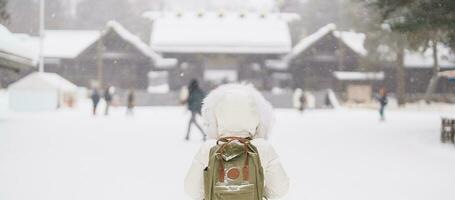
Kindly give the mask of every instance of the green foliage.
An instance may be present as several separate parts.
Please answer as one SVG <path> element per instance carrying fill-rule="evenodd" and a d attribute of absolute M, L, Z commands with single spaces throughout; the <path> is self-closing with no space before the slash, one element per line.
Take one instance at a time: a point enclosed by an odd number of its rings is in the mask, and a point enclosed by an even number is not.
<path fill-rule="evenodd" d="M 6 23 L 9 21 L 10 16 L 6 9 L 7 4 L 7 0 L 0 0 L 0 22 L 1 24 Z"/>
<path fill-rule="evenodd" d="M 412 48 L 427 47 L 430 41 L 444 42 L 454 47 L 455 47 L 453 43 L 455 36 L 455 1 L 451 0 L 369 0 L 370 4 L 377 8 L 381 15 L 383 22 L 390 24 L 393 31 L 405 34 Z"/>
<path fill-rule="evenodd" d="M 354 12 L 360 5 L 357 3 L 350 0 L 282 0 L 282 3 L 280 7 L 280 12 L 287 12 L 296 13 L 301 16 L 301 20 L 294 22 L 290 25 L 292 39 L 294 43 L 318 30 L 320 28 L 330 23 L 334 23 L 337 25 L 337 29 L 344 30 L 350 30 L 358 20 L 362 20 L 362 17 L 358 16 L 365 14 Z"/>
<path fill-rule="evenodd" d="M 431 80 L 428 85 L 425 98 L 428 103 L 431 95 L 436 88 L 438 77 L 438 73 L 440 69 L 437 55 L 438 51 L 437 44 L 442 42 L 454 47 L 455 29 L 455 1 L 451 0 L 363 0 L 372 5 L 381 15 L 381 21 L 386 24 L 390 25 L 392 31 L 404 36 L 409 44 L 410 47 L 417 50 L 426 49 L 431 46 L 433 54 L 433 75 Z"/>
<path fill-rule="evenodd" d="M 380 9 L 370 1 L 366 0 L 348 0 L 350 6 L 344 10 L 350 13 L 344 16 L 351 16 L 351 28 L 354 28 L 356 31 L 364 33 L 367 35 L 365 43 L 365 48 L 367 49 L 368 53 L 367 57 L 362 61 L 362 67 L 368 70 L 382 70 L 383 67 L 390 65 L 397 60 L 398 53 L 406 43 L 405 38 L 403 38 L 401 33 L 392 32 L 388 27 L 384 25 L 383 15 Z M 389 61 L 389 63 L 383 62 L 385 61 Z"/>

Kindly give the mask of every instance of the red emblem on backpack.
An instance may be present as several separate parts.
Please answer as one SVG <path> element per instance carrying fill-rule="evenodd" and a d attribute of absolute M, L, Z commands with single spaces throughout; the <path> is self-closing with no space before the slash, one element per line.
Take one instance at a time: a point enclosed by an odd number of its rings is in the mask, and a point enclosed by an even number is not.
<path fill-rule="evenodd" d="M 233 180 L 237 179 L 240 175 L 240 171 L 236 168 L 232 168 L 228 170 L 227 173 L 227 177 L 232 180 Z"/>

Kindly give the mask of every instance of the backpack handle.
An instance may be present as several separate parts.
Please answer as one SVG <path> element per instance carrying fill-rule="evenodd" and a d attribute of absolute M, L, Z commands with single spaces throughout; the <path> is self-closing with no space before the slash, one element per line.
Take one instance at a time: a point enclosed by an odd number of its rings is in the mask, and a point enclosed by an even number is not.
<path fill-rule="evenodd" d="M 234 141 L 238 141 L 243 144 L 246 143 L 247 143 L 252 140 L 250 137 L 242 138 L 244 137 L 227 136 L 229 137 L 223 137 L 218 139 L 217 141 L 217 145 L 219 145 L 220 142 L 229 143 Z"/>
<path fill-rule="evenodd" d="M 243 171 L 243 177 L 245 181 L 248 181 L 249 177 L 248 148 L 251 138 L 247 137 L 248 138 L 237 137 L 232 136 L 228 137 L 224 137 L 217 140 L 217 144 L 218 146 L 220 142 L 224 142 L 217 151 L 218 155 L 222 155 L 224 152 L 225 147 L 232 142 L 237 141 L 243 144 L 245 157 Z M 222 157 L 220 158 L 219 171 L 219 176 L 218 178 L 220 182 L 224 182 L 225 171 L 224 170 L 224 162 Z"/>

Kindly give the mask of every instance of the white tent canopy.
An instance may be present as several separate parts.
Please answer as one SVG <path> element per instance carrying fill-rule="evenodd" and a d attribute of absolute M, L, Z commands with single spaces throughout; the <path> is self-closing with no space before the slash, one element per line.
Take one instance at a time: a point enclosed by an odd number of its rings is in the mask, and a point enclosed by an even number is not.
<path fill-rule="evenodd" d="M 256 13 L 252 14 L 230 13 L 218 13 L 212 12 L 202 13 L 191 12 L 179 13 L 165 12 L 161 13 L 153 12 L 148 12 L 143 15 L 153 21 L 153 25 L 150 44 L 153 50 L 163 53 L 214 53 L 259 54 L 287 54 L 291 49 L 291 39 L 288 24 L 288 18 L 276 13 L 274 14 L 262 14 Z"/>
<path fill-rule="evenodd" d="M 57 89 L 61 91 L 67 92 L 71 92 L 77 89 L 76 85 L 67 80 L 55 73 L 43 73 L 35 72 L 21 79 L 14 83 L 9 86 L 9 89 Z"/>
<path fill-rule="evenodd" d="M 60 76 L 54 73 L 45 73 L 35 72 L 25 77 L 10 85 L 8 89 L 10 109 L 24 111 L 47 111 L 54 110 L 60 106 L 66 96 L 74 95 L 77 91 L 77 86 Z"/>

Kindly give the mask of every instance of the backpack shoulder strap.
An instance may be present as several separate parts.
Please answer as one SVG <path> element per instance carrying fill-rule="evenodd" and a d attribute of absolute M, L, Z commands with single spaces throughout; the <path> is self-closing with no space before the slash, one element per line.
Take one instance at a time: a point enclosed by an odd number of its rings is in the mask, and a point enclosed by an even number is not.
<path fill-rule="evenodd" d="M 251 138 L 233 137 L 224 137 L 217 140 L 217 146 L 220 146 L 219 147 L 216 153 L 220 155 L 222 155 L 227 145 L 235 141 L 239 142 L 243 145 L 244 149 L 244 153 L 245 157 L 243 169 L 243 177 L 245 181 L 249 179 L 249 150 L 251 149 L 250 144 Z M 219 167 L 219 175 L 218 179 L 220 182 L 224 182 L 225 171 L 224 166 L 224 162 L 223 158 L 220 158 L 219 161 L 220 162 Z M 220 142 L 224 143 L 220 145 Z"/>

